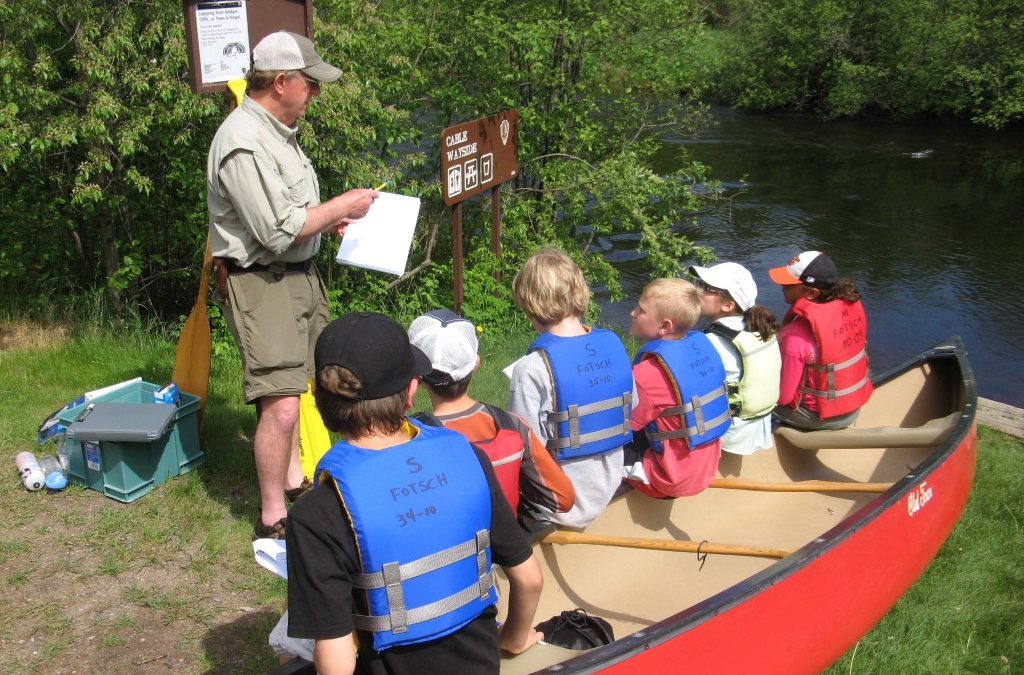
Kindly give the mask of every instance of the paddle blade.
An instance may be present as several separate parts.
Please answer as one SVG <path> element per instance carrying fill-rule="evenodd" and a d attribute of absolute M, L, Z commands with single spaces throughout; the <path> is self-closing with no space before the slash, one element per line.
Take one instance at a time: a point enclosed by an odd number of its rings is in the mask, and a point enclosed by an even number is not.
<path fill-rule="evenodd" d="M 236 105 L 241 105 L 243 101 L 245 92 L 247 87 L 247 81 L 243 78 L 239 79 L 232 79 L 227 82 L 227 88 L 231 91 L 235 98 Z"/>
<path fill-rule="evenodd" d="M 204 297 L 196 305 L 184 325 L 178 343 L 171 380 L 180 390 L 200 398 L 199 421 L 202 422 L 205 409 L 211 363 L 211 334 Z"/>
<path fill-rule="evenodd" d="M 316 466 L 331 445 L 329 434 L 316 407 L 315 400 L 310 388 L 300 397 L 300 464 L 304 475 L 312 480 Z"/>

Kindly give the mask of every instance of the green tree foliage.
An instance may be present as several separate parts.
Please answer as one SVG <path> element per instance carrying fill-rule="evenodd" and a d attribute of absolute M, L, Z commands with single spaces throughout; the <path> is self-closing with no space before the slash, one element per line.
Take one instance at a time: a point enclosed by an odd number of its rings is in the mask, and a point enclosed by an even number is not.
<path fill-rule="evenodd" d="M 4 3 L 0 6 L 0 73 L 0 167 L 5 173 L 2 190 L 4 228 L 0 232 L 0 283 L 12 293 L 36 293 L 44 299 L 52 292 L 72 294 L 103 287 L 118 304 L 124 298 L 154 308 L 165 306 L 195 282 L 190 267 L 203 243 L 201 207 L 204 187 L 201 170 L 206 144 L 220 115 L 217 99 L 189 95 L 181 7 L 169 3 L 56 1 L 48 2 Z"/>
<path fill-rule="evenodd" d="M 902 116 L 920 113 L 961 116 L 995 128 L 1024 118 L 1024 6 L 1012 0 L 887 0 L 881 3 L 852 0 L 724 0 L 707 9 L 707 16 L 716 18 L 716 25 L 699 44 L 712 47 L 717 57 L 717 71 L 709 85 L 710 92 L 740 106 L 763 109 L 799 109 L 837 117 L 875 110 Z"/>
<path fill-rule="evenodd" d="M 489 250 L 489 202 L 481 197 L 465 205 L 467 310 L 486 320 L 510 317 L 506 287 L 519 263 L 541 242 L 560 243 L 581 260 L 595 283 L 616 289 L 616 275 L 597 252 L 611 234 L 633 233 L 656 274 L 675 273 L 687 258 L 703 253 L 678 233 L 678 225 L 697 209 L 704 169 L 696 164 L 672 176 L 657 176 L 649 166 L 659 138 L 666 133 L 685 133 L 694 120 L 694 108 L 674 102 L 671 43 L 692 33 L 694 4 L 672 0 L 580 0 L 501 2 L 319 0 L 315 8 L 316 41 L 323 55 L 347 70 L 340 83 L 325 86 L 302 122 L 301 141 L 319 170 L 324 196 L 393 178 L 397 191 L 424 197 L 420 228 L 410 263 L 413 273 L 399 280 L 332 264 L 333 245 L 323 251 L 332 301 L 340 308 L 371 307 L 401 315 L 452 302 L 450 214 L 440 203 L 437 136 L 445 126 L 516 107 L 521 117 L 520 175 L 503 190 L 503 254 L 497 259 Z M 205 231 L 205 158 L 209 140 L 226 111 L 222 96 L 191 94 L 180 3 L 35 1 L 0 5 L 0 164 L 6 175 L 0 194 L 6 226 L 0 234 L 0 288 L 17 292 L 75 294 L 102 287 L 116 301 L 174 318 L 191 306 Z"/>
<path fill-rule="evenodd" d="M 404 313 L 424 305 L 451 304 L 451 244 L 448 234 L 450 215 L 441 208 L 438 182 L 440 129 L 453 124 L 513 108 L 520 114 L 520 175 L 504 189 L 503 255 L 498 260 L 489 252 L 490 206 L 487 198 L 466 204 L 467 313 L 481 321 L 500 321 L 509 315 L 506 289 L 491 280 L 494 271 L 507 281 L 538 243 L 558 243 L 577 256 L 593 281 L 617 291 L 617 275 L 600 255 L 591 255 L 609 235 L 634 232 L 654 274 L 675 274 L 686 259 L 707 253 L 679 234 L 677 224 L 696 209 L 699 199 L 691 186 L 704 178 L 704 168 L 695 164 L 672 176 L 657 176 L 649 169 L 658 138 L 667 133 L 687 133 L 695 119 L 696 109 L 671 99 L 659 100 L 649 94 L 665 95 L 674 76 L 667 62 L 633 73 L 621 55 L 651 48 L 649 15 L 665 16 L 660 32 L 679 36 L 697 27 L 682 3 L 657 0 L 642 2 L 582 0 L 460 3 L 459 2 L 323 2 L 317 6 L 323 27 L 317 38 L 338 62 L 355 74 L 360 88 L 343 114 L 329 97 L 344 96 L 344 91 L 326 91 L 310 116 L 320 135 L 342 123 L 339 114 L 365 116 L 366 127 L 374 132 L 374 148 L 403 189 L 425 197 L 429 214 L 413 257 L 430 264 L 389 290 L 379 278 L 351 269 L 340 269 L 334 286 L 339 306 L 352 302 L 370 283 L 385 292 L 393 312 Z M 317 167 L 329 166 L 333 160 L 330 152 L 316 156 Z"/>

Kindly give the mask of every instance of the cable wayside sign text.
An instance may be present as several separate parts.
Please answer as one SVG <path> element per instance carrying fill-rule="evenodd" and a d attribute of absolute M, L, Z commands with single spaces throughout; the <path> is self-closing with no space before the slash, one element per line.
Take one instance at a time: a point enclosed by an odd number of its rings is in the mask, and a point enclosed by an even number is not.
<path fill-rule="evenodd" d="M 440 136 L 441 180 L 443 198 L 446 205 L 451 206 L 499 185 L 515 177 L 518 171 L 518 114 L 514 109 L 492 116 L 475 120 L 444 129 Z"/>

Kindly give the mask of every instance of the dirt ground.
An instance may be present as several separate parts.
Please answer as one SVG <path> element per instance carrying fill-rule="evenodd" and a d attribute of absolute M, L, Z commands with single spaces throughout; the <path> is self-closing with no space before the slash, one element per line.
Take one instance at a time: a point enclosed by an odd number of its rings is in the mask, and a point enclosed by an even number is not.
<path fill-rule="evenodd" d="M 92 511 L 127 508 L 88 490 L 78 489 L 62 493 L 25 495 L 33 502 L 30 516 L 7 521 L 0 575 L 5 581 L 5 592 L 0 605 L 0 671 L 7 673 L 44 673 L 263 672 L 276 662 L 265 638 L 279 617 L 272 605 L 258 607 L 253 591 L 245 585 L 245 575 L 270 574 L 261 570 L 224 570 L 225 574 L 198 575 L 191 571 L 197 558 L 205 557 L 200 540 L 187 543 L 159 560 L 138 560 L 116 575 L 109 574 L 109 550 L 80 543 L 79 521 L 94 522 L 104 516 Z M 31 542 L 23 552 L 11 552 L 10 542 Z M 63 517 L 69 510 L 79 517 Z"/>

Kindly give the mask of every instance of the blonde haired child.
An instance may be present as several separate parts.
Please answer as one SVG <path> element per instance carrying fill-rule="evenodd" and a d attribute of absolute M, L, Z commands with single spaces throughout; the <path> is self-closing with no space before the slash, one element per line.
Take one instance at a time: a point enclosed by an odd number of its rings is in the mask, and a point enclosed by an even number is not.
<path fill-rule="evenodd" d="M 646 341 L 632 366 L 638 401 L 631 418 L 631 427 L 636 432 L 633 454 L 627 461 L 626 481 L 636 489 L 650 496 L 660 498 L 693 495 L 705 489 L 714 476 L 721 454 L 721 439 L 732 423 L 724 384 L 725 374 L 721 359 L 705 335 L 692 329 L 700 315 L 701 293 L 692 283 L 679 279 L 657 279 L 647 284 L 632 314 L 631 334 Z"/>
<path fill-rule="evenodd" d="M 629 359 L 620 339 L 611 331 L 587 326 L 582 322 L 591 296 L 585 277 L 575 262 L 559 249 L 546 246 L 528 259 L 513 281 L 513 297 L 540 335 L 530 346 L 526 355 L 509 367 L 510 381 L 507 409 L 525 420 L 545 445 L 573 483 L 576 497 L 574 507 L 566 513 L 556 513 L 539 506 L 533 514 L 539 519 L 574 528 L 584 528 L 604 510 L 622 481 L 622 446 L 630 440 L 629 415 L 635 397 Z"/>

